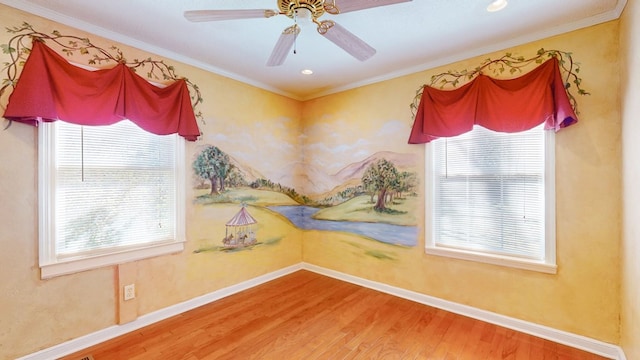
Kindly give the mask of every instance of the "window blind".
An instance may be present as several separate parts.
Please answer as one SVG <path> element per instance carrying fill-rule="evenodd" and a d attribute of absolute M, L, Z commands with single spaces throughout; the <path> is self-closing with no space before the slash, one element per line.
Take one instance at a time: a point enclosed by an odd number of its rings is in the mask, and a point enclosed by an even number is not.
<path fill-rule="evenodd" d="M 455 137 L 433 141 L 433 234 L 437 246 L 456 248 L 539 260 L 545 257 L 545 136 L 542 125 L 530 130 L 517 133 L 497 133 L 476 125 L 472 131 Z"/>
<path fill-rule="evenodd" d="M 54 137 L 55 165 L 53 184 L 54 199 L 55 255 L 60 258 L 130 249 L 155 243 L 171 242 L 175 239 L 176 200 L 175 149 L 177 140 L 175 135 L 158 136 L 144 131 L 129 121 L 123 121 L 109 126 L 83 126 L 60 122 L 55 123 Z"/>

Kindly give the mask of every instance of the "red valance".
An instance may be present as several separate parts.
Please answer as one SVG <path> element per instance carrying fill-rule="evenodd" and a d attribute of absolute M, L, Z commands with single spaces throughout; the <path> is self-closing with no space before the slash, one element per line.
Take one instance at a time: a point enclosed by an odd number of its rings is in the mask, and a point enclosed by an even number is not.
<path fill-rule="evenodd" d="M 567 94 L 560 74 L 557 58 L 552 58 L 530 72 L 518 78 L 506 80 L 493 79 L 481 74 L 469 83 L 454 90 L 443 90 L 425 86 L 408 143 L 427 143 L 440 137 L 450 137 L 459 135 L 472 130 L 474 125 L 479 125 L 491 130 L 501 132 L 516 132 L 528 130 L 544 122 L 547 130 L 552 129 L 557 131 L 578 121 Z"/>
<path fill-rule="evenodd" d="M 69 63 L 61 56 L 39 41 L 34 41 L 31 51 L 7 106 L 4 117 L 10 120 L 36 125 L 41 121 L 53 121 L 58 120 L 81 125 L 109 125 L 127 118 L 146 131 L 160 135 L 177 133 L 190 141 L 196 140 L 200 133 L 191 103 L 188 89 L 185 80 L 177 81 L 163 88 L 152 85 L 124 64 L 118 64 L 115 68 L 92 71 L 80 68 Z"/>

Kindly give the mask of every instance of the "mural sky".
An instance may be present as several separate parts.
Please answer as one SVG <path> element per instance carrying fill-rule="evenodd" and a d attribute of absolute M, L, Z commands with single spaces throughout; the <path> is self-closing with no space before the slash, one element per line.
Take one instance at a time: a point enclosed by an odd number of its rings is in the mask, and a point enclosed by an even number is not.
<path fill-rule="evenodd" d="M 416 149 L 407 144 L 405 140 L 410 129 L 407 121 L 390 120 L 379 126 L 364 127 L 361 123 L 340 119 L 325 119 L 304 128 L 302 136 L 297 130 L 299 125 L 289 117 L 277 117 L 255 122 L 252 127 L 241 126 L 225 121 L 217 121 L 215 126 L 217 130 L 215 134 L 204 134 L 202 139 L 204 143 L 213 144 L 243 163 L 259 171 L 269 179 L 281 178 L 283 169 L 289 169 L 292 164 L 306 162 L 328 174 L 334 174 L 347 165 L 359 161 L 379 151 L 391 151 L 401 153 L 413 153 Z M 403 139 L 403 141 L 390 141 L 390 139 Z"/>

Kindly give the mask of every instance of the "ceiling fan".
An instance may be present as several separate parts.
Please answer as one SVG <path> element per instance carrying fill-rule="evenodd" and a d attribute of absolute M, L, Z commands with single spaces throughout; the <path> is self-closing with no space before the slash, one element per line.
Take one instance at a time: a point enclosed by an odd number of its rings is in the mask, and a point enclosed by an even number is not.
<path fill-rule="evenodd" d="M 212 10 L 199 10 L 185 11 L 184 15 L 187 20 L 195 22 L 215 21 L 258 18 L 268 18 L 278 15 L 284 15 L 294 20 L 294 25 L 285 28 L 275 46 L 267 62 L 267 66 L 278 66 L 284 63 L 287 56 L 294 44 L 297 36 L 300 32 L 300 27 L 297 23 L 298 19 L 308 19 L 317 25 L 317 32 L 360 61 L 365 61 L 375 54 L 376 50 L 361 39 L 332 20 L 318 20 L 326 13 L 334 15 L 354 11 L 412 1 L 413 0 L 277 0 L 278 10 L 260 9 Z"/>

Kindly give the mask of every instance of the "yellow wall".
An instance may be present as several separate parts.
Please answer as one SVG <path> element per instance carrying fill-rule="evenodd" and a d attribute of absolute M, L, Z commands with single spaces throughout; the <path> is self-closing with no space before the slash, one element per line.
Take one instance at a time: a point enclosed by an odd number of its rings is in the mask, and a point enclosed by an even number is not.
<path fill-rule="evenodd" d="M 424 255 L 422 234 L 416 247 L 406 248 L 367 242 L 353 235 L 310 231 L 301 232 L 271 219 L 266 231 L 286 234 L 277 246 L 266 248 L 257 253 L 193 253 L 222 223 L 207 210 L 192 203 L 196 191 L 187 186 L 187 248 L 184 253 L 147 260 L 127 266 L 125 277 L 133 276 L 137 282 L 138 298 L 135 312 L 140 315 L 303 261 L 343 272 L 612 343 L 618 343 L 620 306 L 621 168 L 618 42 L 618 22 L 612 22 L 508 50 L 518 55 L 533 55 L 540 47 L 570 51 L 582 65 L 583 85 L 592 95 L 579 98 L 580 123 L 559 133 L 556 138 L 557 166 L 557 209 L 558 275 L 551 275 Z M 16 123 L 5 131 L 0 131 L 0 247 L 11 250 L 0 253 L 0 358 L 14 358 L 108 327 L 117 322 L 116 297 L 117 268 L 111 267 L 40 281 L 37 260 L 36 129 Z M 176 64 L 176 72 L 193 80 L 200 87 L 204 101 L 201 107 L 206 123 L 202 142 L 187 145 L 186 161 L 190 163 L 202 144 L 233 146 L 224 136 L 239 140 L 248 134 L 272 136 L 288 144 L 297 144 L 302 132 L 306 142 L 317 141 L 323 127 L 328 127 L 338 144 L 351 145 L 377 141 L 388 124 L 404 125 L 407 134 L 393 130 L 385 139 L 384 149 L 419 156 L 419 173 L 423 173 L 424 146 L 405 143 L 412 123 L 409 106 L 417 88 L 433 74 L 446 70 L 475 68 L 487 56 L 469 60 L 302 103 L 181 64 Z M 83 36 L 82 32 L 0 5 L 0 24 L 3 28 L 28 22 L 41 32 L 59 31 Z M 632 339 L 639 337 L 637 309 L 634 314 L 632 299 L 637 299 L 638 285 L 632 286 L 631 275 L 626 281 L 624 316 L 629 316 L 623 336 L 630 350 Z M 270 149 L 270 156 L 291 163 L 300 149 Z M 216 207 L 214 216 L 226 220 L 235 212 L 234 208 Z M 150 56 L 134 49 L 118 45 L 129 58 Z M 415 209 L 419 224 L 423 222 L 423 194 Z M 113 43 L 88 34 L 89 38 L 107 47 Z M 628 264 L 626 271 L 639 275 L 637 265 Z M 6 43 L 11 35 L 0 31 L 0 43 Z M 624 246 L 639 245 L 630 236 Z M 254 212 L 259 221 L 268 216 L 258 211 Z M 0 54 L 2 63 L 9 58 Z"/>
<path fill-rule="evenodd" d="M 418 247 L 404 248 L 376 243 L 345 234 L 336 235 L 319 232 L 306 232 L 304 238 L 304 260 L 309 263 L 426 294 L 612 343 L 618 343 L 619 290 L 620 276 L 619 266 L 620 218 L 620 120 L 618 86 L 618 22 L 601 25 L 510 49 L 515 54 L 527 57 L 535 55 L 539 48 L 569 51 L 581 65 L 582 84 L 592 95 L 578 98 L 581 122 L 558 133 L 556 137 L 557 246 L 558 273 L 553 275 L 425 255 L 422 228 Z M 412 122 L 408 106 L 420 85 L 428 82 L 431 76 L 447 70 L 473 69 L 488 57 L 497 58 L 505 52 L 492 54 L 306 102 L 303 111 L 303 127 L 307 139 L 312 139 L 319 122 L 329 124 L 328 128 L 336 129 L 336 142 L 345 144 L 374 142 L 368 129 L 379 129 L 390 119 L 403 120 L 406 130 L 400 135 L 389 135 L 383 146 L 395 151 L 411 151 L 420 155 L 420 164 L 424 162 L 424 145 L 405 145 Z M 385 256 L 367 256 L 368 249 Z M 423 223 L 422 209 L 418 207 L 419 223 Z M 425 173 L 422 164 L 418 173 Z"/>
<path fill-rule="evenodd" d="M 252 133 L 284 143 L 295 144 L 299 141 L 301 104 L 296 101 L 192 67 L 167 60 L 168 64 L 174 64 L 178 75 L 187 77 L 200 87 L 204 101 L 200 108 L 204 115 L 205 126 L 200 125 L 204 135 L 197 143 L 187 143 L 186 153 L 187 171 L 187 241 L 185 251 L 177 255 L 164 256 L 129 264 L 120 273 L 115 266 L 40 281 L 37 254 L 37 129 L 17 123 L 0 133 L 0 247 L 5 250 L 0 251 L 0 359 L 12 359 L 112 326 L 118 322 L 116 284 L 118 276 L 135 282 L 137 294 L 133 317 L 149 313 L 300 262 L 301 256 L 301 233 L 284 222 L 263 223 L 265 214 L 258 209 L 251 209 L 251 213 L 260 223 L 259 235 L 264 237 L 283 236 L 276 245 L 231 253 L 213 252 L 193 253 L 210 242 L 220 242 L 225 230 L 224 223 L 238 211 L 238 205 L 207 208 L 194 204 L 190 166 L 199 147 L 208 144 L 219 146 L 226 152 L 232 152 L 235 142 Z M 46 34 L 58 29 L 62 34 L 84 36 L 107 49 L 113 42 L 0 5 L 0 43 L 6 44 L 11 36 L 3 29 L 27 22 Z M 267 155 L 276 159 L 291 160 L 299 151 L 287 148 L 270 148 Z M 160 57 L 116 44 L 130 58 Z M 246 142 L 236 145 L 253 152 L 262 144 Z M 7 54 L 0 54 L 0 63 L 9 62 Z M 0 100 L 3 108 L 7 105 L 7 94 Z M 86 58 L 76 57 L 75 62 L 86 63 Z M 235 137 L 230 140 L 223 137 L 230 134 Z"/>
<path fill-rule="evenodd" d="M 637 157 L 640 152 L 640 100 L 640 5 L 637 0 L 629 0 L 621 20 L 621 69 L 620 73 L 621 83 L 623 162 L 622 168 L 623 180 L 623 213 L 622 272 L 621 344 L 628 359 L 633 360 L 640 359 L 640 262 L 638 258 L 640 251 L 640 192 L 640 162 Z"/>

